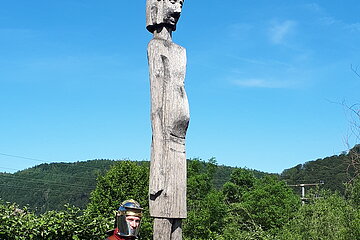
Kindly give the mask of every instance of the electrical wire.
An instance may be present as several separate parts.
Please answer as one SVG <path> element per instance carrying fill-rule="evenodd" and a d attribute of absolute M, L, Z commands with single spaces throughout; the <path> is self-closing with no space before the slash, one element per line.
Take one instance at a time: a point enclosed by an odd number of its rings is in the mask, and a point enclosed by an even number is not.
<path fill-rule="evenodd" d="M 17 186 L 10 185 L 6 184 L 1 184 L 0 182 L 0 186 L 4 187 L 5 188 L 10 188 L 12 190 L 14 189 L 19 190 L 23 190 L 27 192 L 28 193 L 32 192 L 30 193 L 40 192 L 45 193 L 46 191 L 53 192 L 58 192 L 62 194 L 74 195 L 74 193 L 72 192 L 68 192 L 58 189 L 53 189 L 47 188 L 45 189 L 37 187 L 33 187 Z M 83 191 L 82 194 L 84 193 Z"/>
<path fill-rule="evenodd" d="M 96 179 L 97 176 L 96 176 L 93 178 L 87 177 L 83 177 L 71 175 L 72 176 L 65 176 L 68 177 L 70 177 L 74 179 L 93 180 Z M 53 177 L 60 176 L 66 177 L 64 176 L 66 175 L 59 173 L 51 173 L 52 178 Z M 15 176 L 14 174 L 17 174 L 15 173 L 8 173 L 0 172 L 0 177 L 5 175 L 5 174 L 9 175 L 10 174 L 12 176 L 14 175 Z M 14 170 L 23 171 L 23 170 L 14 169 L 10 168 L 10 169 Z M 0 166 L 0 169 L 5 167 Z M 16 175 L 17 178 L 19 176 L 17 175 Z"/>
<path fill-rule="evenodd" d="M 90 190 L 94 189 L 93 188 L 88 186 L 88 185 L 69 184 L 67 184 L 60 183 L 57 181 L 53 181 L 41 179 L 31 178 L 8 175 L 3 175 L 2 178 L 19 181 L 19 180 L 22 181 L 28 182 L 30 181 L 36 183 L 47 184 L 51 184 L 63 187 L 74 187 L 80 189 L 88 188 Z M 1 177 L 0 180 L 1 182 Z"/>
<path fill-rule="evenodd" d="M 21 171 L 18 169 L 11 168 L 0 166 L 0 169 L 6 169 L 10 170 Z"/>
<path fill-rule="evenodd" d="M 5 153 L 0 152 L 0 155 L 8 157 L 17 158 L 27 160 L 35 161 L 48 164 L 54 163 L 69 164 L 75 164 L 79 165 L 76 167 L 93 170 L 102 170 L 95 167 L 82 166 L 80 165 L 87 162 L 85 161 L 93 161 L 91 160 L 86 160 L 74 162 L 57 162 L 46 160 L 34 158 L 21 156 L 20 155 L 16 155 Z M 128 159 L 119 160 L 101 159 L 94 159 L 94 161 L 97 160 L 101 160 L 99 161 L 105 160 L 110 161 L 114 161 L 114 163 L 117 161 L 124 161 Z M 13 170 L 15 170 L 14 168 Z M 16 170 L 18 170 L 17 168 Z"/>

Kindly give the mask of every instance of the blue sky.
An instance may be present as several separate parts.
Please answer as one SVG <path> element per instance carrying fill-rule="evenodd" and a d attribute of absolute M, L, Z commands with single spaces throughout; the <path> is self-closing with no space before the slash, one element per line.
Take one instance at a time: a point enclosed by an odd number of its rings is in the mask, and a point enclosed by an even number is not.
<path fill-rule="evenodd" d="M 187 140 L 187 157 L 206 160 L 215 156 L 219 164 L 249 168 L 270 172 L 278 172 L 304 162 L 337 154 L 346 149 L 344 141 L 348 135 L 349 123 L 343 107 L 340 103 L 344 101 L 350 104 L 359 102 L 358 92 L 360 80 L 350 68 L 360 66 L 360 21 L 358 17 L 360 6 L 356 0 L 341 2 L 333 0 L 313 1 L 300 0 L 294 1 L 267 0 L 247 1 L 243 0 L 203 1 L 186 0 L 177 30 L 173 35 L 173 40 L 186 48 L 188 61 L 186 81 L 186 89 L 190 104 L 191 117 Z M 111 0 L 102 1 L 88 0 L 63 0 L 59 1 L 39 0 L 3 1 L 0 13 L 0 171 L 13 172 L 45 162 L 69 162 L 92 159 L 118 159 L 149 160 L 151 136 L 149 83 L 146 53 L 147 44 L 153 36 L 145 30 L 145 0 L 129 1 Z"/>

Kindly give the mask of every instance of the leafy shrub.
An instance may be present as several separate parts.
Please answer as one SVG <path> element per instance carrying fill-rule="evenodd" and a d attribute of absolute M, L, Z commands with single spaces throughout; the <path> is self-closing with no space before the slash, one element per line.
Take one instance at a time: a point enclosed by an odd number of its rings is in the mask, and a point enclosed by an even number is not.
<path fill-rule="evenodd" d="M 0 239 L 5 240 L 13 240 L 22 239 L 37 240 L 41 239 L 48 240 L 73 240 L 100 239 L 105 237 L 104 234 L 106 229 L 109 229 L 109 220 L 100 216 L 95 217 L 87 214 L 78 208 L 67 206 L 67 209 L 62 211 L 50 211 L 40 215 L 38 215 L 25 209 L 19 209 L 17 205 L 8 203 L 2 203 L 0 206 Z"/>
<path fill-rule="evenodd" d="M 312 203 L 306 204 L 300 208 L 295 217 L 287 223 L 279 236 L 280 239 L 292 240 L 296 240 L 300 239 L 307 240 L 325 239 L 330 240 L 347 240 L 360 239 L 360 230 L 359 226 L 360 218 L 359 211 L 355 209 L 342 197 L 338 194 L 323 193 L 324 198 L 317 199 Z"/>

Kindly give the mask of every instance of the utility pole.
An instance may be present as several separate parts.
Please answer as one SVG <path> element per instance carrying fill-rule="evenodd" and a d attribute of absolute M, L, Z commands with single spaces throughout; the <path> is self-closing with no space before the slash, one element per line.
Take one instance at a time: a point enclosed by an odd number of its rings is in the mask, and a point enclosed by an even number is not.
<path fill-rule="evenodd" d="M 305 201 L 309 200 L 309 198 L 306 198 L 305 195 L 305 187 L 312 186 L 318 186 L 324 184 L 323 180 L 322 182 L 321 180 L 320 183 L 316 183 L 302 184 L 289 185 L 287 186 L 294 187 L 300 187 L 301 189 L 301 197 L 302 205 L 306 204 L 305 203 Z"/>

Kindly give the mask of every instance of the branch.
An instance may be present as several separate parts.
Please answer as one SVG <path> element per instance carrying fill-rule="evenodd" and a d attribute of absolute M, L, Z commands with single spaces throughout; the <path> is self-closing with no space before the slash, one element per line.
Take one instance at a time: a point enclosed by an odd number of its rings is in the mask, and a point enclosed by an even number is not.
<path fill-rule="evenodd" d="M 360 74 L 358 72 L 358 67 L 357 65 L 355 69 L 351 63 L 351 69 L 360 79 Z"/>

